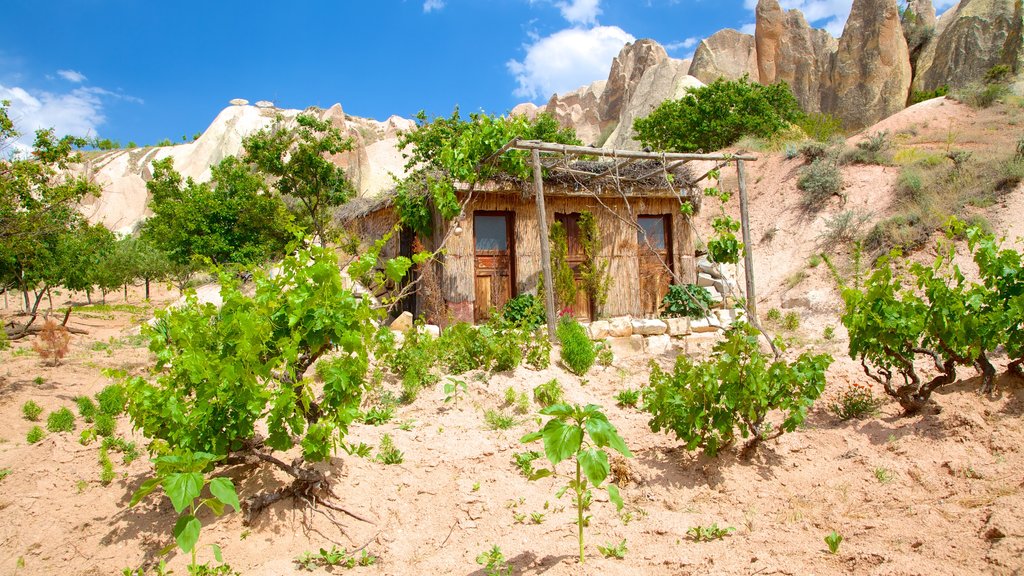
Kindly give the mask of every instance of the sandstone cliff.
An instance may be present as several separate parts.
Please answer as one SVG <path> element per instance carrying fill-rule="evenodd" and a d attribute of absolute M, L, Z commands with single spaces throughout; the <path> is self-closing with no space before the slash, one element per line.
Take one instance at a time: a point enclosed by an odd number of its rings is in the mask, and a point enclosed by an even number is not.
<path fill-rule="evenodd" d="M 93 221 L 102 223 L 112 230 L 129 233 L 146 217 L 148 196 L 145 183 L 152 177 L 152 161 L 172 157 L 176 169 L 184 176 L 203 182 L 210 178 L 210 168 L 228 156 L 242 152 L 242 141 L 245 136 L 273 125 L 278 114 L 287 126 L 303 111 L 277 109 L 267 105 L 259 106 L 233 104 L 221 112 L 202 135 L 194 142 L 172 146 L 139 148 L 106 152 L 89 159 L 82 168 L 103 188 L 99 198 L 89 200 L 84 207 L 86 215 Z M 339 104 L 326 110 L 312 109 L 307 111 L 331 122 L 354 140 L 353 151 L 338 156 L 332 160 L 345 168 L 361 194 L 375 194 L 391 186 L 390 172 L 401 173 L 403 163 L 400 152 L 396 148 L 397 132 L 414 127 L 412 120 L 392 117 L 383 123 L 346 115 Z"/>
<path fill-rule="evenodd" d="M 806 112 L 822 112 L 823 79 L 828 78 L 833 55 L 838 49 L 838 41 L 824 30 L 811 28 L 801 12 L 797 10 L 783 11 L 777 0 L 759 0 L 756 10 L 755 41 L 760 83 L 772 84 L 783 80 L 787 83 Z"/>
<path fill-rule="evenodd" d="M 688 73 L 707 85 L 720 77 L 729 80 L 737 80 L 747 74 L 752 81 L 757 81 L 759 77 L 758 61 L 755 40 L 753 36 L 730 29 L 724 29 L 701 41 L 695 52 Z"/>

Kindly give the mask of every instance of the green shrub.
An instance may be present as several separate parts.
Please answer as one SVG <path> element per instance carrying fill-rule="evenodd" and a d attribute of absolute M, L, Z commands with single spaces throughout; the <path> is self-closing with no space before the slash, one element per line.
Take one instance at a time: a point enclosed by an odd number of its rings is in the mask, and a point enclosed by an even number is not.
<path fill-rule="evenodd" d="M 414 329 L 407 332 L 401 346 L 391 354 L 387 356 L 384 360 L 391 372 L 400 377 L 403 391 L 403 402 L 413 402 L 421 389 L 435 385 L 440 379 L 432 370 L 437 358 L 438 350 L 437 341 L 429 334 L 422 329 L 422 325 L 417 325 Z"/>
<path fill-rule="evenodd" d="M 746 76 L 740 80 L 730 81 L 719 79 L 706 86 L 688 89 L 683 98 L 662 102 L 650 115 L 635 120 L 633 127 L 638 141 L 657 150 L 680 152 L 694 152 L 700 150 L 710 153 L 735 143 L 746 134 L 769 139 L 800 119 L 801 114 L 798 103 L 785 83 L 779 83 L 767 86 L 752 82 Z"/>
<path fill-rule="evenodd" d="M 526 361 L 527 365 L 536 370 L 542 370 L 547 368 L 550 364 L 550 357 L 552 346 L 545 329 L 543 335 L 535 335 L 527 341 L 526 348 Z"/>
<path fill-rule="evenodd" d="M 614 354 L 609 343 L 606 341 L 601 341 L 599 342 L 595 342 L 594 346 L 596 355 L 596 362 L 603 367 L 608 367 L 612 365 L 614 361 Z"/>
<path fill-rule="evenodd" d="M 953 93 L 952 97 L 961 102 L 973 108 L 987 108 L 998 102 L 1010 94 L 1009 86 L 1003 83 L 994 83 L 992 84 L 972 84 Z"/>
<path fill-rule="evenodd" d="M 800 204 L 803 209 L 810 212 L 816 212 L 821 210 L 829 198 L 835 195 L 840 195 L 843 183 L 842 175 L 838 167 L 834 162 L 824 159 L 819 159 L 804 167 L 801 171 L 797 183 L 797 188 L 803 192 Z"/>
<path fill-rule="evenodd" d="M 669 286 L 668 292 L 662 300 L 662 317 L 685 317 L 698 319 L 706 317 L 713 304 L 712 296 L 706 288 L 693 284 L 678 285 L 674 284 Z"/>
<path fill-rule="evenodd" d="M 784 329 L 792 331 L 798 329 L 800 324 L 800 320 L 799 316 L 796 312 L 792 311 L 787 313 L 784 317 L 782 325 Z"/>
<path fill-rule="evenodd" d="M 76 404 L 80 415 L 87 423 L 93 422 L 98 410 L 97 406 L 89 396 L 79 396 L 74 398 Z"/>
<path fill-rule="evenodd" d="M 74 414 L 66 407 L 53 412 L 48 415 L 46 427 L 48 431 L 56 433 L 59 432 L 69 432 L 73 430 L 75 426 L 75 419 Z"/>
<path fill-rule="evenodd" d="M 687 450 L 701 449 L 712 456 L 735 440 L 737 428 L 742 438 L 753 437 L 749 445 L 753 447 L 758 441 L 793 431 L 803 422 L 808 410 L 824 390 L 825 372 L 833 360 L 827 355 L 801 354 L 793 363 L 767 358 L 760 350 L 758 330 L 740 321 L 725 332 L 725 339 L 714 346 L 711 359 L 697 364 L 685 356 L 678 357 L 673 372 L 664 372 L 655 362 L 651 363 L 650 386 L 643 391 L 644 410 L 651 414 L 650 427 L 653 432 L 671 431 L 684 442 Z M 777 409 L 785 416 L 780 424 L 766 422 L 767 415 Z"/>
<path fill-rule="evenodd" d="M 26 420 L 33 421 L 37 421 L 42 413 L 43 409 L 33 400 L 29 400 L 22 405 L 22 412 L 23 416 Z"/>
<path fill-rule="evenodd" d="M 797 124 L 809 137 L 818 142 L 824 143 L 830 141 L 833 137 L 842 135 L 842 125 L 841 120 L 829 114 L 821 113 L 812 113 L 804 115 L 797 123 Z"/>
<path fill-rule="evenodd" d="M 46 433 L 44 429 L 37 425 L 29 430 L 27 434 L 26 439 L 29 444 L 34 444 L 38 442 L 45 437 Z"/>
<path fill-rule="evenodd" d="M 507 302 L 502 309 L 502 318 L 510 324 L 528 329 L 532 331 L 546 324 L 546 314 L 543 302 L 535 296 L 527 293 L 518 295 Z"/>
<path fill-rule="evenodd" d="M 556 378 L 537 386 L 533 389 L 533 398 L 540 406 L 545 408 L 552 405 L 563 403 L 564 397 L 563 388 Z"/>
<path fill-rule="evenodd" d="M 882 131 L 870 135 L 856 144 L 854 149 L 845 151 L 840 157 L 840 162 L 844 164 L 881 165 L 888 165 L 892 163 L 892 158 L 888 151 L 891 146 L 888 131 Z"/>
<path fill-rule="evenodd" d="M 777 322 L 782 319 L 782 315 L 781 311 L 777 308 L 770 308 L 766 314 L 766 319 L 773 322 Z"/>
<path fill-rule="evenodd" d="M 917 250 L 926 244 L 930 233 L 930 227 L 917 212 L 897 215 L 877 222 L 864 238 L 864 247 L 870 251 L 887 251 L 893 248 L 898 248 L 909 251 Z"/>
<path fill-rule="evenodd" d="M 577 375 L 583 375 L 588 371 L 595 361 L 595 353 L 593 344 L 587 335 L 585 330 L 572 316 L 562 316 L 557 329 L 557 336 L 561 345 L 561 359 L 569 371 Z"/>
<path fill-rule="evenodd" d="M 1009 65 L 1004 64 L 1000 64 L 994 66 L 987 70 L 983 78 L 984 82 L 987 84 L 995 84 L 1007 82 L 1010 78 L 1013 71 Z"/>
<path fill-rule="evenodd" d="M 876 415 L 882 403 L 881 399 L 875 397 L 870 387 L 864 384 L 855 383 L 850 385 L 841 392 L 836 400 L 829 404 L 829 411 L 839 419 L 843 421 L 854 419 L 859 419 Z"/>
<path fill-rule="evenodd" d="M 98 403 L 100 412 L 112 416 L 118 416 L 124 412 L 127 402 L 127 394 L 123 385 L 119 384 L 112 384 L 107 386 L 96 395 L 96 399 Z"/>
<path fill-rule="evenodd" d="M 909 166 L 901 170 L 896 183 L 897 191 L 900 196 L 911 201 L 920 201 L 922 198 L 923 184 L 921 171 L 915 167 Z"/>
<path fill-rule="evenodd" d="M 640 390 L 628 389 L 624 389 L 617 393 L 615 396 L 616 401 L 619 406 L 626 407 L 635 407 L 640 399 L 641 394 Z"/>
<path fill-rule="evenodd" d="M 395 446 L 393 440 L 389 434 L 384 434 L 381 439 L 378 449 L 378 454 L 376 459 L 382 463 L 388 465 L 394 465 L 401 464 L 404 460 L 404 453 Z"/>
<path fill-rule="evenodd" d="M 829 147 L 824 143 L 816 141 L 812 141 L 804 144 L 799 151 L 808 163 L 821 159 L 825 159 L 829 153 Z"/>
<path fill-rule="evenodd" d="M 1024 179 L 1024 157 L 1017 156 L 1002 163 L 1001 163 L 994 187 L 996 193 L 1004 194 L 1010 192 L 1018 186 Z"/>
<path fill-rule="evenodd" d="M 488 409 L 485 413 L 485 422 L 490 430 L 504 430 L 509 429 L 518 424 L 518 421 L 514 415 L 493 409 Z"/>
<path fill-rule="evenodd" d="M 863 226 L 871 215 L 854 210 L 846 210 L 825 221 L 825 229 L 819 237 L 822 244 L 828 248 L 838 244 L 857 241 L 861 238 Z"/>
<path fill-rule="evenodd" d="M 97 435 L 104 437 L 108 437 L 113 435 L 116 429 L 116 421 L 112 415 L 101 413 L 95 416 L 94 429 Z"/>
<path fill-rule="evenodd" d="M 931 91 L 913 91 L 911 94 L 908 105 L 916 104 L 928 100 L 948 95 L 949 93 L 949 89 L 948 85 L 943 85 Z"/>
<path fill-rule="evenodd" d="M 450 326 L 444 330 L 436 345 L 439 363 L 452 375 L 459 375 L 475 369 L 487 369 L 489 365 L 490 353 L 488 339 L 489 334 L 482 334 L 482 329 L 467 323 L 462 322 Z"/>
<path fill-rule="evenodd" d="M 7 333 L 4 327 L 0 323 L 0 351 L 6 350 L 10 348 L 10 341 Z"/>

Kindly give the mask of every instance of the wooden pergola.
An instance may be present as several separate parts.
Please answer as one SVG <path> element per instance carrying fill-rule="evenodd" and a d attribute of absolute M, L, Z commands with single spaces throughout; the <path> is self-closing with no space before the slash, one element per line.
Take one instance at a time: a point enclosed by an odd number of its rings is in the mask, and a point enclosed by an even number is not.
<path fill-rule="evenodd" d="M 556 312 L 552 282 L 551 259 L 544 195 L 544 172 L 569 174 L 583 186 L 612 183 L 617 186 L 632 181 L 638 182 L 661 173 L 667 173 L 691 161 L 712 161 L 716 166 L 692 182 L 697 183 L 713 174 L 717 170 L 735 162 L 737 171 L 740 206 L 741 228 L 744 251 L 745 285 L 746 290 L 745 309 L 750 318 L 757 319 L 753 266 L 744 162 L 757 161 L 756 157 L 743 154 L 714 154 L 670 153 L 596 148 L 531 140 L 522 140 L 517 138 L 510 141 L 485 160 L 483 164 L 492 162 L 506 152 L 512 150 L 530 151 L 532 156 L 535 198 L 538 219 L 547 322 L 550 339 L 554 340 Z M 583 158 L 595 156 L 611 160 L 608 168 L 597 173 L 574 169 L 573 164 Z M 658 167 L 645 174 L 621 175 L 622 169 L 634 163 L 643 161 L 658 161 Z"/>

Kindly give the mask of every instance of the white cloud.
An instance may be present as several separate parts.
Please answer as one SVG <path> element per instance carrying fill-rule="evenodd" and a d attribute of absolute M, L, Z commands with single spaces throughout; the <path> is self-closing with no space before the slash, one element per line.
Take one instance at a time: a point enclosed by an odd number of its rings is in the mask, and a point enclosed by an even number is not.
<path fill-rule="evenodd" d="M 669 43 L 664 46 L 667 51 L 674 51 L 682 49 L 690 49 L 694 47 L 699 43 L 701 39 L 696 37 L 690 37 L 681 41 Z"/>
<path fill-rule="evenodd" d="M 58 136 L 70 135 L 84 137 L 93 137 L 98 135 L 98 128 L 105 123 L 104 100 L 117 99 L 142 104 L 142 99 L 117 93 L 98 87 L 81 86 L 65 93 L 58 93 L 43 91 L 32 91 L 16 86 L 10 87 L 0 84 L 0 100 L 10 100 L 9 113 L 20 136 L 14 146 L 22 149 L 31 145 L 34 140 L 36 130 L 53 128 Z"/>
<path fill-rule="evenodd" d="M 601 14 L 601 10 L 599 6 L 601 0 L 571 0 L 569 1 L 560 1 L 555 4 L 559 9 L 563 17 L 572 24 L 577 25 L 597 25 L 597 16 Z"/>
<path fill-rule="evenodd" d="M 634 37 L 620 28 L 613 26 L 599 26 L 589 29 L 573 28 L 559 31 L 549 36 L 538 39 L 526 47 L 526 56 L 522 61 L 510 60 L 505 66 L 515 77 L 519 87 L 514 92 L 515 96 L 534 100 L 547 97 L 554 93 L 563 93 L 607 77 L 611 61 L 621 50 L 626 43 L 635 41 Z"/>
<path fill-rule="evenodd" d="M 749 34 L 751 35 L 755 34 L 756 28 L 756 22 L 751 22 L 742 25 L 739 30 L 741 32 L 745 34 Z"/>
<path fill-rule="evenodd" d="M 423 4 L 423 10 L 425 13 L 429 13 L 433 11 L 439 11 L 445 7 L 445 0 L 425 0 Z"/>
<path fill-rule="evenodd" d="M 88 79 L 86 76 L 80 72 L 73 70 L 58 70 L 57 73 L 59 76 L 70 82 L 75 83 L 81 83 Z"/>
<path fill-rule="evenodd" d="M 809 23 L 818 28 L 823 28 L 837 38 L 841 35 L 852 6 L 852 0 L 780 0 L 780 5 L 784 10 L 797 9 L 801 11 Z M 938 14 L 942 14 L 946 10 L 956 4 L 957 0 L 934 0 L 933 3 Z M 744 0 L 745 7 L 753 13 L 759 0 Z M 754 24 L 743 25 L 740 31 L 753 34 Z"/>

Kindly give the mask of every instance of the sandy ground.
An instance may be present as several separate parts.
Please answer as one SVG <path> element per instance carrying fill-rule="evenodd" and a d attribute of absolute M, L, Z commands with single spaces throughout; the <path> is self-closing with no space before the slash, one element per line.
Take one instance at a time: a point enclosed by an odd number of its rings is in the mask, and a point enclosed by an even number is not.
<path fill-rule="evenodd" d="M 368 574 L 484 574 L 474 558 L 496 544 L 519 574 L 921 574 L 1022 574 L 1024 563 L 1024 381 L 1000 375 L 994 396 L 979 397 L 977 375 L 964 369 L 961 381 L 937 392 L 934 410 L 911 418 L 901 417 L 896 403 L 886 402 L 877 418 L 840 423 L 826 407 L 850 383 L 867 381 L 845 354 L 845 332 L 839 327 L 833 341 L 822 338 L 824 325 L 838 326 L 839 300 L 823 266 L 809 270 L 808 278 L 788 289 L 785 279 L 807 266 L 825 217 L 845 208 L 837 204 L 811 222 L 796 214 L 793 181 L 800 161 L 767 155 L 751 172 L 755 240 L 775 226 L 775 238 L 756 242 L 761 311 L 786 304 L 801 315 L 801 328 L 787 335 L 795 347 L 828 351 L 836 357 L 825 393 L 802 428 L 762 447 L 751 460 L 727 452 L 715 460 L 685 451 L 674 437 L 650 432 L 644 412 L 615 406 L 615 393 L 647 384 L 646 359 L 618 361 L 610 368 L 595 368 L 585 382 L 555 366 L 543 371 L 466 375 L 470 393 L 455 406 L 445 404 L 440 384 L 397 412 L 395 419 L 383 426 L 354 425 L 347 440 L 375 445 L 388 432 L 405 455 L 404 463 L 391 466 L 342 454 L 327 465 L 342 505 L 374 521 L 368 524 L 339 514 L 336 522 L 289 502 L 278 503 L 247 527 L 239 514 L 204 516 L 201 544 L 220 544 L 226 560 L 244 575 L 297 574 L 296 555 L 329 547 L 364 548 L 380 558 L 377 565 L 353 569 Z M 117 477 L 108 487 L 99 483 L 98 447 L 78 444 L 81 419 L 74 433 L 52 434 L 32 446 L 24 438 L 32 424 L 21 417 L 21 404 L 32 398 L 48 411 L 73 404 L 73 396 L 96 393 L 108 383 L 105 367 L 143 373 L 153 360 L 133 335 L 148 314 L 116 311 L 77 314 L 72 323 L 91 332 L 73 339 L 71 356 L 58 368 L 44 367 L 25 340 L 0 354 L 0 469 L 11 472 L 0 481 L 0 574 L 108 575 L 153 561 L 170 539 L 175 515 L 168 502 L 155 499 L 128 509 L 129 497 L 151 471 L 144 457 L 125 467 L 114 454 Z M 526 392 L 555 377 L 561 380 L 569 401 L 601 404 L 634 453 L 621 486 L 628 514 L 620 515 L 598 491 L 587 536 L 587 563 L 577 564 L 574 517 L 568 498 L 554 498 L 564 478 L 528 482 L 512 463 L 513 454 L 527 449 L 517 439 L 538 426 L 532 415 L 507 432 L 486 429 L 483 411 L 500 406 L 506 387 Z M 884 215 L 897 168 L 871 167 L 849 169 L 848 203 Z M 944 133 L 951 121 L 974 127 L 988 125 L 958 104 L 947 103 L 934 110 L 911 108 L 890 129 L 917 123 L 919 139 L 941 140 L 921 123 Z M 1019 190 L 988 213 L 997 230 L 1013 236 L 1023 233 L 1024 194 Z M 221 471 L 235 480 L 243 496 L 282 484 L 270 469 L 234 467 Z M 736 529 L 722 540 L 699 544 L 687 538 L 687 529 L 712 523 Z M 624 560 L 603 559 L 595 546 L 625 539 L 629 550 Z M 838 554 L 829 554 L 822 538 L 834 529 L 845 537 Z M 118 433 L 145 445 L 125 417 L 118 422 Z M 171 552 L 169 566 L 184 575 L 186 558 Z M 158 307 L 177 296 L 160 291 L 154 299 Z M 529 523 L 534 512 L 545 514 L 540 524 Z M 525 524 L 515 523 L 515 514 L 526 514 Z M 208 547 L 199 559 L 213 560 Z"/>

